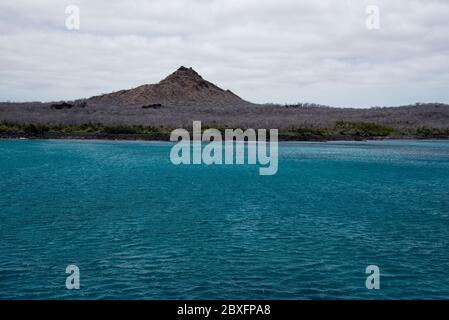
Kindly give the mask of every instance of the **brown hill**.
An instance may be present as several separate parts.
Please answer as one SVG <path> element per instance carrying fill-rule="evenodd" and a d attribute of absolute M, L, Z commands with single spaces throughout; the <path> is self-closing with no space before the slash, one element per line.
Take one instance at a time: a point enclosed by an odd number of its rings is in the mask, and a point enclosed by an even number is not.
<path fill-rule="evenodd" d="M 124 90 L 92 97 L 87 100 L 89 105 L 104 105 L 127 106 L 157 106 L 170 107 L 175 106 L 182 107 L 186 106 L 205 107 L 235 107 L 249 105 L 250 103 L 242 99 L 230 91 L 222 89 L 212 83 L 205 80 L 195 71 L 191 68 L 181 67 L 176 71 L 163 80 L 156 84 L 146 84 L 130 90 Z"/>

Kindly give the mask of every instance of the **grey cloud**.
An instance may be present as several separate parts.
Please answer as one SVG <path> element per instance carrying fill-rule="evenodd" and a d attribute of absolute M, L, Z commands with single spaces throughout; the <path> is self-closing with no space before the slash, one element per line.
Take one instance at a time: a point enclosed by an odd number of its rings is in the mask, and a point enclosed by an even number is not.
<path fill-rule="evenodd" d="M 344 0 L 340 1 L 326 0 L 305 1 L 291 0 L 205 0 L 99 1 L 60 1 L 56 0 L 30 1 L 19 0 L 0 5 L 0 100 L 55 100 L 79 98 L 158 81 L 181 65 L 192 66 L 207 79 L 233 91 L 250 101 L 290 103 L 304 101 L 343 106 L 392 105 L 431 101 L 449 102 L 449 92 L 443 89 L 449 86 L 449 2 L 441 0 Z M 81 31 L 65 30 L 65 6 L 75 4 L 81 8 Z M 365 28 L 365 7 L 369 4 L 379 5 L 381 12 L 381 30 L 370 31 Z"/>

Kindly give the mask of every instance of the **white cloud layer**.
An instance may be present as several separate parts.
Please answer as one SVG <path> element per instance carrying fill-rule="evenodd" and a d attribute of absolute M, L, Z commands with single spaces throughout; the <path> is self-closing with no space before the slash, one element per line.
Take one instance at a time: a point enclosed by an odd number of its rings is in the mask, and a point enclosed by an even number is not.
<path fill-rule="evenodd" d="M 74 99 L 158 81 L 182 65 L 191 66 L 207 79 L 253 102 L 275 102 L 279 103 L 312 102 L 337 106 L 361 107 L 379 105 L 397 105 L 418 102 L 449 102 L 449 1 L 445 0 L 159 0 L 136 0 L 130 1 L 108 0 L 42 0 L 38 1 L 22 0 L 8 1 L 0 0 L 0 100 L 20 101 Z M 80 6 L 80 30 L 67 30 L 65 7 L 72 4 Z M 367 18 L 366 5 L 377 5 L 380 10 L 380 30 L 367 30 L 365 23 Z"/>

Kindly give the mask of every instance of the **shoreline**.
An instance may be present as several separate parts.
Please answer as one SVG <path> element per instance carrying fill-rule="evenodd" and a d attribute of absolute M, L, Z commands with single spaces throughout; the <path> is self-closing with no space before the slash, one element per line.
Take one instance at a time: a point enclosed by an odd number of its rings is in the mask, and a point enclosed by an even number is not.
<path fill-rule="evenodd" d="M 56 132 L 34 133 L 0 133 L 0 140 L 54 140 L 88 140 L 121 141 L 151 141 L 170 142 L 170 135 L 165 133 L 131 134 L 90 133 L 64 133 Z M 409 135 L 381 136 L 370 136 L 364 137 L 360 136 L 344 135 L 314 136 L 304 136 L 298 135 L 278 134 L 278 142 L 323 142 L 346 141 L 371 141 L 394 140 L 449 140 L 449 136 L 427 136 L 425 137 Z"/>

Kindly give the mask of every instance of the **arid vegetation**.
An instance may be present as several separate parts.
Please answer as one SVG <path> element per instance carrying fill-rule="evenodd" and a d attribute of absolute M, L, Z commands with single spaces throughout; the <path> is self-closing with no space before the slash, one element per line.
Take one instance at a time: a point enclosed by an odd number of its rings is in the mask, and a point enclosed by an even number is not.
<path fill-rule="evenodd" d="M 169 131 L 174 128 L 191 128 L 193 121 L 200 120 L 204 128 L 208 127 L 220 129 L 230 128 L 279 129 L 281 139 L 289 140 L 364 139 L 396 137 L 440 138 L 449 136 L 449 105 L 438 103 L 419 104 L 396 107 L 376 107 L 367 109 L 353 108 L 338 108 L 306 103 L 292 105 L 254 104 L 244 100 L 228 90 L 224 90 L 205 80 L 192 69 L 182 67 L 157 84 L 145 85 L 133 89 L 120 91 L 75 101 L 15 103 L 0 103 L 0 133 L 3 137 L 20 135 L 51 136 L 63 135 L 114 137 L 118 135 L 138 135 L 138 139 L 150 137 L 166 138 Z"/>

